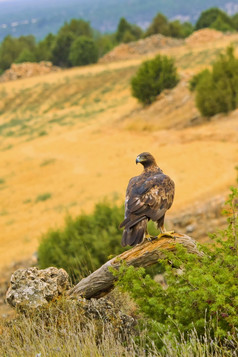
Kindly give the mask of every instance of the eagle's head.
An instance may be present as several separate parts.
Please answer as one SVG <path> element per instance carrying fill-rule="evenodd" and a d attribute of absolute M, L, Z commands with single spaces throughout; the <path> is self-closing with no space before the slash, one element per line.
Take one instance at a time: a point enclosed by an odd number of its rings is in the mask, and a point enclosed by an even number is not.
<path fill-rule="evenodd" d="M 145 167 L 143 168 L 147 168 L 151 166 L 157 166 L 156 162 L 153 156 L 148 152 L 144 152 L 140 154 L 139 154 L 136 159 L 136 164 L 139 163 L 140 163 Z"/>

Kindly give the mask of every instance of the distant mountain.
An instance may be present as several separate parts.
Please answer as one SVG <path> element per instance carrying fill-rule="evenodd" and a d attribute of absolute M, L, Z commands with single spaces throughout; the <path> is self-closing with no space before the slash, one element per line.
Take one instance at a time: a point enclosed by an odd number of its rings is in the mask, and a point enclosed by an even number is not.
<path fill-rule="evenodd" d="M 238 0 L 195 0 L 191 1 L 185 0 L 104 0 L 40 0 L 36 1 L 32 0 L 0 0 L 0 42 L 6 35 L 10 34 L 16 37 L 22 35 L 33 34 L 38 40 L 44 38 L 49 32 L 56 33 L 63 23 L 73 18 L 82 18 L 90 22 L 93 27 L 102 32 L 110 32 L 115 31 L 120 18 L 124 17 L 132 23 L 136 23 L 143 28 L 146 28 L 156 14 L 161 12 L 171 19 L 176 18 L 186 21 L 195 22 L 202 11 L 208 8 L 216 6 L 221 8 L 231 14 L 238 12 Z"/>

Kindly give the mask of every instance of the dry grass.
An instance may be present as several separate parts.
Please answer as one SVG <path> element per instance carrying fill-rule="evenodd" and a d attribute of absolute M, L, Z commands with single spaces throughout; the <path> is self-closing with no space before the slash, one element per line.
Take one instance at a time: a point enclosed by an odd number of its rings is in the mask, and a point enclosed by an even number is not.
<path fill-rule="evenodd" d="M 158 350 L 149 339 L 147 334 L 146 329 L 135 330 L 134 334 L 123 334 L 123 325 L 122 328 L 122 333 L 115 328 L 115 320 L 111 323 L 102 318 L 94 319 L 87 318 L 82 314 L 82 310 L 77 303 L 71 302 L 61 302 L 57 304 L 35 313 L 28 316 L 20 315 L 10 321 L 0 321 L 0 353 L 1 357 L 68 357 L 76 357 L 80 356 L 85 357 L 117 357 L 173 357 L 235 357 L 238 346 L 238 341 L 236 337 L 231 337 L 224 342 L 223 346 L 215 339 L 210 336 L 208 330 L 202 339 L 197 336 L 196 331 L 192 331 L 188 339 L 186 339 L 181 335 L 179 339 L 168 333 L 168 337 L 161 337 L 164 344 L 163 350 Z"/>

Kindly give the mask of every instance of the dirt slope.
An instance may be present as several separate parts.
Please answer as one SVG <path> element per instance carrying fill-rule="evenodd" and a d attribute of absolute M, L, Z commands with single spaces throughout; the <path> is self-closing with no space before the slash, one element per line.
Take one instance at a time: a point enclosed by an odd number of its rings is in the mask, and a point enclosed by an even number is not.
<path fill-rule="evenodd" d="M 141 167 L 135 165 L 135 158 L 141 151 L 149 151 L 154 154 L 161 168 L 176 181 L 176 195 L 174 204 L 169 214 L 176 214 L 182 209 L 216 195 L 225 195 L 230 187 L 235 181 L 238 152 L 238 110 L 227 116 L 220 115 L 208 122 L 200 116 L 195 107 L 193 95 L 187 90 L 187 82 L 193 73 L 211 63 L 222 48 L 229 44 L 229 40 L 223 40 L 212 47 L 204 43 L 192 49 L 187 45 L 175 50 L 171 48 L 164 52 L 175 56 L 182 80 L 177 88 L 160 96 L 150 108 L 142 108 L 130 94 L 129 82 L 138 65 L 145 57 L 139 59 L 117 63 L 103 64 L 69 70 L 44 76 L 0 84 L 0 192 L 1 196 L 0 219 L 0 268 L 14 261 L 26 258 L 37 250 L 39 236 L 51 227 L 61 226 L 67 213 L 75 215 L 83 211 L 90 212 L 96 202 L 105 198 L 123 200 L 129 178 L 141 172 Z"/>

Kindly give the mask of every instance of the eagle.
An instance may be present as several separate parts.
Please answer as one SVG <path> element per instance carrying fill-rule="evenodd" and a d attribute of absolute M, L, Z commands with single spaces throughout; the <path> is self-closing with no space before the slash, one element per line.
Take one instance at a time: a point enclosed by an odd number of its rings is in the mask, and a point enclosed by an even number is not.
<path fill-rule="evenodd" d="M 161 233 L 157 238 L 163 236 L 171 236 L 172 232 L 166 232 L 164 226 L 165 213 L 171 206 L 173 202 L 175 189 L 175 185 L 172 179 L 168 176 L 164 174 L 157 164 L 154 157 L 148 152 L 143 152 L 136 157 L 136 164 L 141 163 L 144 168 L 143 172 L 138 176 L 132 177 L 129 182 L 126 193 L 125 206 L 125 218 L 120 225 L 120 228 L 124 227 L 121 244 L 124 246 L 128 245 L 133 246 L 142 242 L 144 238 L 150 239 L 155 238 L 149 236 L 147 229 L 147 224 L 149 220 L 151 220 L 157 223 L 157 227 L 160 229 Z"/>

